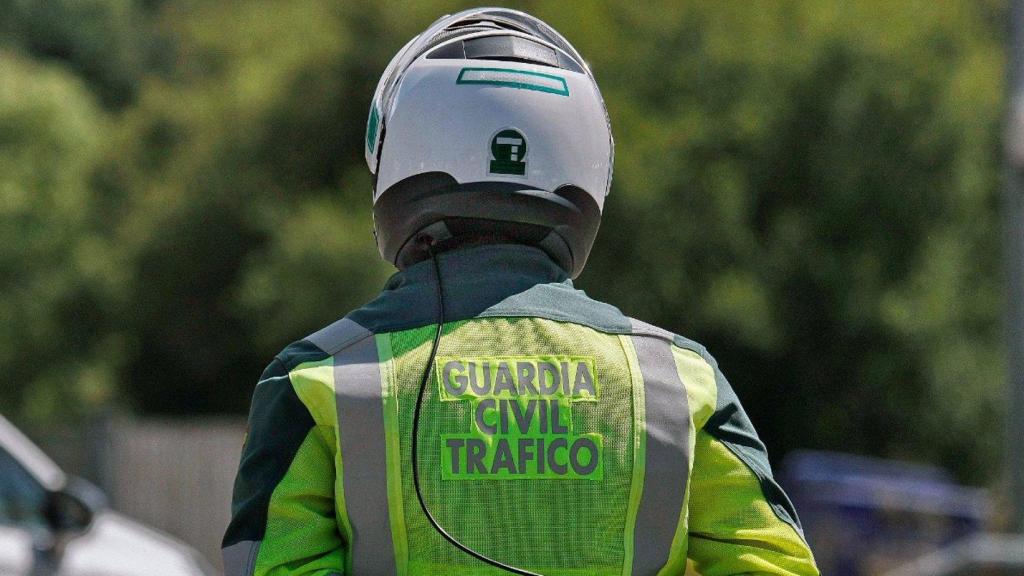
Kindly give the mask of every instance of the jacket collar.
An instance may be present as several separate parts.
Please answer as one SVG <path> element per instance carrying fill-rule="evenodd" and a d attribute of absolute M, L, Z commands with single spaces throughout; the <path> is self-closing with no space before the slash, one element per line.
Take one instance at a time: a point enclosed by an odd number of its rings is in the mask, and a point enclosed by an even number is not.
<path fill-rule="evenodd" d="M 540 248 L 514 244 L 492 244 L 457 249 L 437 255 L 446 298 L 461 300 L 467 297 L 479 297 L 481 292 L 487 295 L 505 297 L 541 283 L 564 282 L 572 285 L 567 273 L 562 269 Z M 433 263 L 426 259 L 393 275 L 385 285 L 385 290 L 401 289 L 405 287 L 427 284 L 432 288 L 437 279 Z"/>
<path fill-rule="evenodd" d="M 541 249 L 518 244 L 497 244 L 462 248 L 439 254 L 436 258 L 440 269 L 444 298 L 446 322 L 474 317 L 508 298 L 541 284 L 557 284 L 572 291 L 572 283 L 566 271 L 561 268 Z M 433 263 L 427 259 L 393 275 L 387 282 L 382 293 L 375 300 L 349 315 L 351 319 L 376 332 L 403 329 L 435 323 L 438 316 L 436 276 Z"/>

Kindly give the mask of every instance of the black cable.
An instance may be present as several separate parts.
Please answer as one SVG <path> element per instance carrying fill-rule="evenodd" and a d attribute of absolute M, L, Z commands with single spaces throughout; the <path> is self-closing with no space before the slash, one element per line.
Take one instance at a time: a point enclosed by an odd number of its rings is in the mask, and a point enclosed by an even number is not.
<path fill-rule="evenodd" d="M 423 513 L 436 531 L 454 546 L 469 555 L 490 565 L 513 574 L 524 576 L 543 576 L 534 572 L 508 565 L 488 557 L 476 551 L 464 544 L 448 533 L 438 522 L 430 511 L 423 496 L 420 483 L 418 460 L 418 438 L 420 415 L 423 399 L 432 370 L 442 334 L 445 314 L 444 305 L 443 287 L 440 268 L 431 243 L 425 243 L 425 247 L 433 264 L 438 304 L 437 328 L 428 360 L 422 376 L 414 412 L 411 453 L 413 479 L 416 495 Z"/>

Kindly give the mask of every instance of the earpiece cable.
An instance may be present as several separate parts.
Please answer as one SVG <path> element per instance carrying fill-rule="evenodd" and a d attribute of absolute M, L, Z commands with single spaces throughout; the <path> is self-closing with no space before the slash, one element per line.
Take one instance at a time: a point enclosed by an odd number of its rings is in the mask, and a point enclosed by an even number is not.
<path fill-rule="evenodd" d="M 434 268 L 438 310 L 437 329 L 434 336 L 429 358 L 423 371 L 413 417 L 411 453 L 413 482 L 416 494 L 420 507 L 433 528 L 452 545 L 469 555 L 490 565 L 510 573 L 525 576 L 543 576 L 537 573 L 502 563 L 474 550 L 451 535 L 439 524 L 427 505 L 422 492 L 419 471 L 418 446 L 419 426 L 422 404 L 435 360 L 442 334 L 445 318 L 444 299 L 442 277 L 439 264 L 431 242 L 427 240 L 424 244 Z"/>

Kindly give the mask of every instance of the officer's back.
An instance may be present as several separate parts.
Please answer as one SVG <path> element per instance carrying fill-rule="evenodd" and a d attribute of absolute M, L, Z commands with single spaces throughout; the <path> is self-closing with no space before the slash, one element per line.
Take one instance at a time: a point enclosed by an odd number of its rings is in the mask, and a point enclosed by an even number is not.
<path fill-rule="evenodd" d="M 684 574 L 688 565 L 702 574 L 817 574 L 794 510 L 774 481 L 762 446 L 728 383 L 706 351 L 696 343 L 633 319 L 575 289 L 570 279 L 581 272 L 595 237 L 611 177 L 612 143 L 606 110 L 588 67 L 567 41 L 542 22 L 521 12 L 486 8 L 444 17 L 400 51 L 385 72 L 371 106 L 366 141 L 367 161 L 375 177 L 374 220 L 380 254 L 400 269 L 374 301 L 284 349 L 267 368 L 254 392 L 249 432 L 235 488 L 233 517 L 223 543 L 228 575 L 245 574 Z"/>

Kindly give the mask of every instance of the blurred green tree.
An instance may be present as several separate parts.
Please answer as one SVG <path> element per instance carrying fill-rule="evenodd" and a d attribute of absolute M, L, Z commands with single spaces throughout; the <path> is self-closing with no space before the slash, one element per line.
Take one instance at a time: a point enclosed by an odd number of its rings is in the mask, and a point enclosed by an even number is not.
<path fill-rule="evenodd" d="M 12 405 L 28 416 L 79 415 L 110 401 L 110 393 L 126 358 L 116 337 L 106 330 L 107 316 L 123 302 L 122 279 L 104 224 L 99 199 L 89 184 L 107 122 L 93 96 L 78 78 L 62 68 L 31 60 L 11 52 L 0 51 L 0 308 L 0 366 L 5 384 L 0 390 L 0 397 L 6 413 Z"/>
<path fill-rule="evenodd" d="M 1000 404 L 1003 378 L 997 197 L 1003 60 L 999 3 L 857 3 L 783 2 L 748 5 L 692 2 L 652 11 L 648 6 L 616 9 L 606 45 L 616 51 L 605 64 L 602 51 L 588 52 L 609 79 L 629 78 L 605 88 L 617 127 L 619 160 L 604 227 L 585 281 L 594 277 L 594 293 L 703 341 L 720 360 L 770 447 L 806 446 L 921 459 L 944 464 L 976 482 L 991 476 L 1001 447 Z"/>
<path fill-rule="evenodd" d="M 141 76 L 156 69 L 161 65 L 154 50 L 160 39 L 145 27 L 146 7 L 155 3 L 126 0 L 48 0 L 44 2 L 29 0 L 0 0 L 0 44 L 14 45 L 37 59 L 63 63 L 85 81 L 101 102 L 110 107 L 121 107 L 133 101 Z"/>
<path fill-rule="evenodd" d="M 716 354 L 776 457 L 798 446 L 926 459 L 948 466 L 970 482 L 986 482 L 998 467 L 1002 369 L 997 155 L 1002 101 L 1002 16 L 1006 7 L 1000 1 L 715 3 L 661 0 L 641 4 L 512 2 L 552 22 L 590 59 L 610 109 L 619 157 L 603 229 L 579 286 L 635 315 L 702 341 Z M 0 324 L 0 371 L 18 376 L 3 398 L 21 412 L 60 414 L 61 406 L 37 400 L 60 379 L 105 391 L 137 409 L 153 413 L 244 411 L 257 373 L 277 350 L 372 297 L 390 270 L 377 260 L 370 230 L 369 179 L 362 161 L 362 137 L 372 88 L 392 53 L 434 18 L 469 4 L 435 1 L 394 3 L 297 0 L 198 2 L 186 0 L 31 3 L 0 0 L 5 54 L 0 63 L 0 163 L 59 173 L 59 184 L 35 184 L 36 170 L 2 171 L 3 206 L 21 205 L 39 221 L 22 230 L 8 207 L 0 224 L 9 254 L 0 246 L 4 313 L 19 320 Z M 54 274 L 59 267 L 63 291 L 54 297 L 28 280 Z M 48 203 L 53 195 L 75 199 L 82 210 L 54 211 Z M 57 247 L 33 253 L 33 234 L 62 239 Z M 16 130 L 23 116 L 48 129 Z M 75 334 L 74 347 L 63 340 L 57 356 L 56 333 Z M 30 339 L 25 326 L 53 331 Z M 47 148 L 58 134 L 66 153 Z M 80 252 L 91 267 L 75 268 Z"/>

